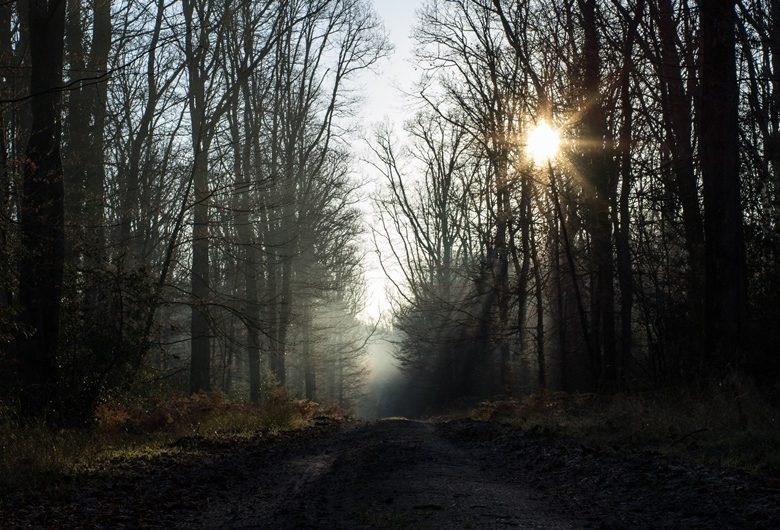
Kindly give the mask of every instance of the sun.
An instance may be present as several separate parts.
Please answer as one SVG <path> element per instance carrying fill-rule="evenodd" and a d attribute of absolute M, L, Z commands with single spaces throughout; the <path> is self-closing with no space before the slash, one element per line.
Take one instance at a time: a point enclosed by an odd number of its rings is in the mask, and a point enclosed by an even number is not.
<path fill-rule="evenodd" d="M 550 126 L 546 121 L 541 121 L 528 131 L 526 142 L 526 152 L 538 166 L 552 160 L 557 156 L 560 148 L 561 140 L 559 131 Z"/>

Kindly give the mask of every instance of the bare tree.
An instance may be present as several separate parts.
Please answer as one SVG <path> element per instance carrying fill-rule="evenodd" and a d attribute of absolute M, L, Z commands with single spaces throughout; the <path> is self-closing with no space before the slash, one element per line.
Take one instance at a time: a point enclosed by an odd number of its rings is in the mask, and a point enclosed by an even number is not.
<path fill-rule="evenodd" d="M 23 254 L 20 265 L 19 302 L 23 308 L 21 323 L 24 331 L 17 340 L 19 360 L 21 364 L 22 407 L 27 413 L 40 414 L 48 409 L 54 396 L 56 376 L 56 356 L 58 351 L 60 311 L 64 260 L 64 192 L 62 162 L 60 157 L 61 135 L 61 95 L 65 15 L 65 0 L 36 0 L 29 5 L 29 19 L 31 54 L 31 79 L 30 84 L 32 127 L 27 149 L 27 155 L 20 209 Z"/>
<path fill-rule="evenodd" d="M 706 260 L 706 338 L 707 350 L 712 355 L 716 370 L 722 370 L 727 366 L 736 366 L 744 362 L 745 264 L 742 210 L 741 206 L 738 115 L 738 90 L 735 51 L 736 17 L 734 1 L 700 2 L 701 28 L 701 160 L 704 185 Z"/>

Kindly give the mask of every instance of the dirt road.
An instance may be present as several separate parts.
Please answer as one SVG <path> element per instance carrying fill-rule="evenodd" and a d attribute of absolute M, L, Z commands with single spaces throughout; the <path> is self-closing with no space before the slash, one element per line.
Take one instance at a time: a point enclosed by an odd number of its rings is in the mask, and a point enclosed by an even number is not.
<path fill-rule="evenodd" d="M 191 452 L 189 457 L 167 456 L 74 478 L 67 493 L 44 492 L 0 509 L 0 526 L 99 527 L 262 528 L 649 528 L 780 527 L 780 490 L 776 481 L 724 470 L 671 463 L 651 454 L 595 451 L 571 442 L 563 443 L 496 425 L 469 421 L 435 423 L 401 420 L 340 424 L 324 420 L 312 429 L 275 438 L 239 443 L 211 443 L 196 438 L 177 442 Z"/>
<path fill-rule="evenodd" d="M 390 527 L 437 528 L 573 528 L 582 526 L 582 522 L 560 514 L 560 508 L 527 486 L 510 483 L 496 475 L 471 453 L 441 435 L 435 424 L 405 420 L 387 420 L 347 429 L 333 438 L 311 446 L 305 453 L 289 460 L 287 478 L 283 486 L 265 495 L 259 490 L 259 502 L 250 509 L 240 500 L 229 507 L 235 515 L 229 520 L 229 525 L 239 527 L 272 527 L 283 526 L 293 528 L 323 527 L 338 528 Z M 217 525 L 224 520 L 223 506 L 209 514 L 207 526 Z"/>

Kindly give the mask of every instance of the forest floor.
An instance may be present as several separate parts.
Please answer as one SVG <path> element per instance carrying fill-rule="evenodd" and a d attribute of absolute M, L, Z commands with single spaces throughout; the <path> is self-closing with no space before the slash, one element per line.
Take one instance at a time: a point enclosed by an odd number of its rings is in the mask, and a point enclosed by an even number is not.
<path fill-rule="evenodd" d="M 210 528 L 546 528 L 780 527 L 780 480 L 710 465 L 686 463 L 654 453 L 593 447 L 569 439 L 528 432 L 509 425 L 466 419 L 431 421 L 388 419 L 372 422 L 343 421 L 321 416 L 304 429 L 239 439 L 216 440 L 195 436 L 172 441 L 169 452 L 104 462 L 87 472 L 51 477 L 45 486 L 10 494 L 0 501 L 0 527 L 84 527 L 88 528 L 147 527 Z"/>

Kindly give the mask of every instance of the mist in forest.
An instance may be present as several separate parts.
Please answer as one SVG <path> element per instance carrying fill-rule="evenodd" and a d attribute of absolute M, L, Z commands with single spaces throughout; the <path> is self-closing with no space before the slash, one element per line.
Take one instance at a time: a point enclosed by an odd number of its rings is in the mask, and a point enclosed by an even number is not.
<path fill-rule="evenodd" d="M 128 527 L 213 528 L 780 527 L 780 354 L 780 0 L 0 0 L 0 525 L 13 528 Z"/>
<path fill-rule="evenodd" d="M 365 395 L 358 404 L 356 411 L 359 418 L 370 420 L 396 415 L 396 410 L 394 401 L 401 387 L 403 378 L 395 354 L 398 348 L 393 342 L 391 333 L 384 331 L 367 346 L 367 358 L 368 374 Z"/>
<path fill-rule="evenodd" d="M 777 383 L 777 300 L 780 266 L 778 156 L 778 8 L 775 2 L 701 2 L 670 0 L 527 2 L 444 0 L 393 3 L 356 0 L 175 1 L 49 0 L 0 4 L 0 294 L 1 398 L 23 417 L 46 417 L 59 424 L 89 424 L 101 402 L 215 393 L 261 405 L 284 399 L 309 401 L 366 417 L 434 414 L 498 396 L 520 397 L 541 391 L 614 393 L 744 375 L 766 388 Z"/>

